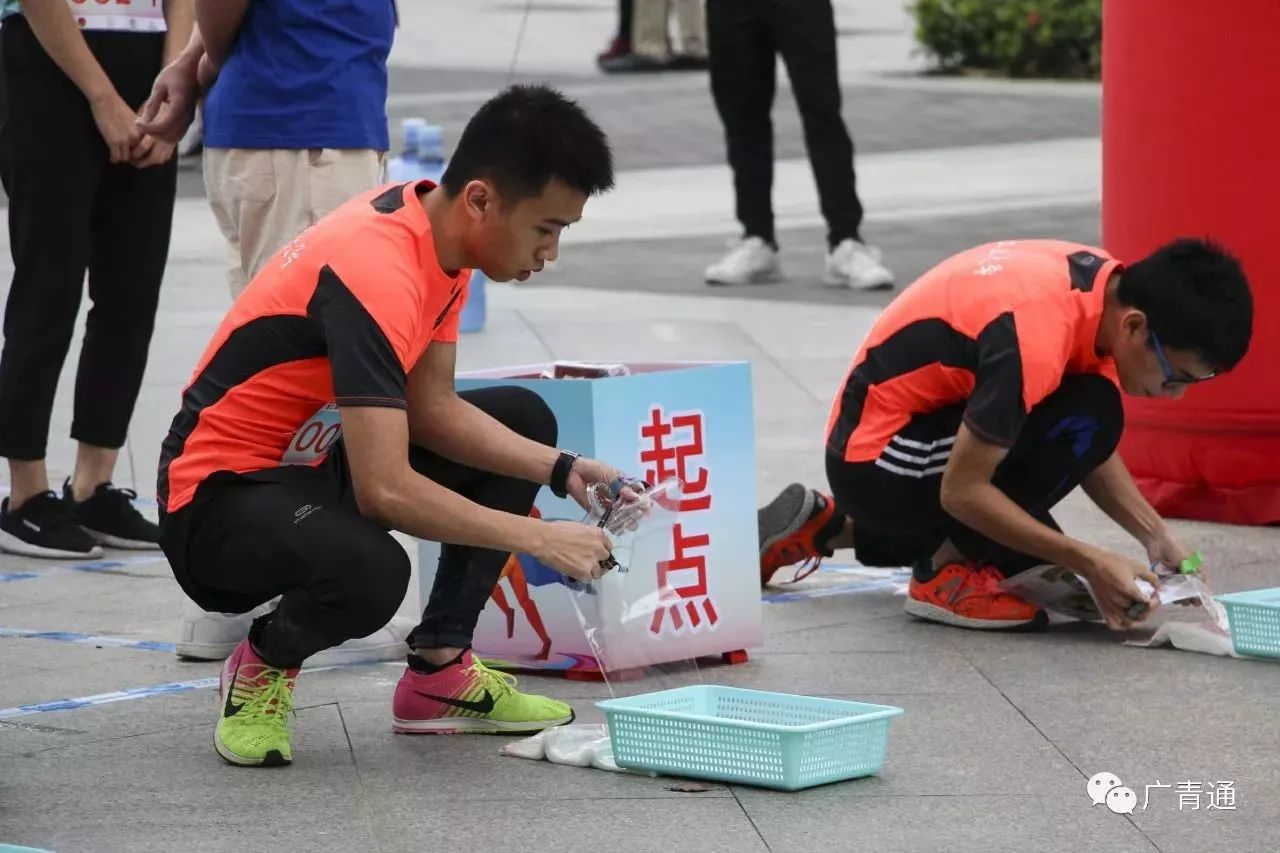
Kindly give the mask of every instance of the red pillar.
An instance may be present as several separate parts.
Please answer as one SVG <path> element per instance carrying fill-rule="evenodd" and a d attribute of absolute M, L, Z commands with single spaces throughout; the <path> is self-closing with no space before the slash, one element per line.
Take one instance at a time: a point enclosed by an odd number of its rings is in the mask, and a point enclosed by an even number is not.
<path fill-rule="evenodd" d="M 1206 236 L 1220 240 L 1242 260 L 1255 299 L 1255 324 L 1251 351 L 1232 374 L 1190 389 L 1182 401 L 1126 399 L 1127 428 L 1120 450 L 1144 493 L 1164 515 L 1244 524 L 1280 523 L 1280 123 L 1277 119 L 1280 66 L 1273 54 L 1280 29 L 1280 1 L 1266 0 L 1104 0 L 1103 53 L 1103 244 L 1116 257 L 1133 261 L 1174 236 Z"/>

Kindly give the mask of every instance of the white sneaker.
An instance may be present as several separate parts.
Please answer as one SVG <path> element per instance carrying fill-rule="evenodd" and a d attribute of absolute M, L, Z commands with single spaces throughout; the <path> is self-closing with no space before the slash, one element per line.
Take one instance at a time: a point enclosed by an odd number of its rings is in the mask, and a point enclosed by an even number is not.
<path fill-rule="evenodd" d="M 182 615 L 179 640 L 175 644 L 175 654 L 185 659 L 202 660 L 225 660 L 248 633 L 252 620 L 273 609 L 277 603 L 273 600 L 246 614 L 207 613 L 188 601 Z M 396 616 L 387 625 L 367 637 L 354 639 L 311 656 L 305 663 L 309 666 L 331 666 L 365 662 L 402 660 L 408 654 L 407 637 L 417 624 L 413 619 Z"/>
<path fill-rule="evenodd" d="M 186 601 L 181 616 L 178 639 L 175 645 L 175 654 L 182 658 L 197 660 L 225 660 L 247 635 L 252 621 L 275 607 L 276 601 L 271 601 L 245 614 L 207 613 L 190 601 Z"/>
<path fill-rule="evenodd" d="M 708 284 L 719 285 L 728 285 L 775 282 L 781 280 L 782 274 L 776 250 L 760 237 L 748 237 L 735 242 L 730 252 L 722 259 L 705 270 L 705 279 Z"/>
<path fill-rule="evenodd" d="M 893 273 L 882 265 L 880 251 L 850 238 L 843 241 L 827 254 L 824 281 L 829 286 L 861 290 L 871 290 L 891 287 L 894 282 Z"/>

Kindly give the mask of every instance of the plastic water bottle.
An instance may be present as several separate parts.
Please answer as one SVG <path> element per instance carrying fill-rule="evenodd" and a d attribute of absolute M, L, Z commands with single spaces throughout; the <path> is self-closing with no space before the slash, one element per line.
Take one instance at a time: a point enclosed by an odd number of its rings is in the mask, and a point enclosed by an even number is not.
<path fill-rule="evenodd" d="M 424 180 L 440 183 L 447 164 L 444 154 L 443 129 L 420 118 L 410 118 L 402 121 L 402 155 L 391 159 L 388 165 L 388 177 L 392 182 Z M 486 320 L 485 275 L 479 270 L 474 270 L 470 280 L 468 297 L 460 316 L 460 331 L 466 333 L 482 331 Z"/>

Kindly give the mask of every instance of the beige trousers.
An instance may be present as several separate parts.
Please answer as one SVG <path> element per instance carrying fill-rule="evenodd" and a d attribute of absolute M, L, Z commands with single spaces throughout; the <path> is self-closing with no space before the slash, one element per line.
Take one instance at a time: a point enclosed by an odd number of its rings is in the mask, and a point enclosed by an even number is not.
<path fill-rule="evenodd" d="M 385 182 L 386 153 L 371 150 L 309 149 L 292 150 L 236 149 L 205 148 L 203 165 L 206 193 L 218 224 L 231 249 L 227 281 L 234 300 L 267 260 L 283 245 L 353 196 Z"/>
<path fill-rule="evenodd" d="M 708 56 L 704 0 L 634 0 L 632 23 L 632 48 L 634 53 L 659 61 L 665 61 L 670 57 L 671 49 L 668 40 L 668 19 L 673 6 L 680 34 L 681 54 L 703 58 Z"/>

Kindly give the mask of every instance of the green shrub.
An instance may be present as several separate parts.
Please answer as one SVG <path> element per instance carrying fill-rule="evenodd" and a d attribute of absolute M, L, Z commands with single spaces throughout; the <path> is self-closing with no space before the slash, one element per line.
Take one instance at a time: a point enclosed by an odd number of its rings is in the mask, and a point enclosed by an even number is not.
<path fill-rule="evenodd" d="M 908 7 L 916 19 L 916 38 L 943 71 L 952 72 L 978 70 L 1019 77 L 1097 78 L 1101 70 L 1101 42 L 1102 0 L 916 0 Z"/>

